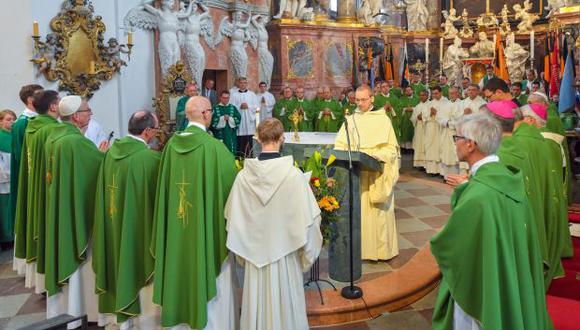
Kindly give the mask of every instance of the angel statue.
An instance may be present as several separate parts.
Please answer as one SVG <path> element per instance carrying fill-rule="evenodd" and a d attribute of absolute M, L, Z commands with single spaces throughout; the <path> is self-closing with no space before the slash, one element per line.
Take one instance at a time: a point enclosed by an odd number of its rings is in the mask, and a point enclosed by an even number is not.
<path fill-rule="evenodd" d="M 558 13 L 560 8 L 566 6 L 566 1 L 564 0 L 548 0 L 548 5 L 546 8 L 549 12 L 547 16 L 546 17 L 548 18 L 552 16 L 553 14 Z"/>
<path fill-rule="evenodd" d="M 205 52 L 200 42 L 200 35 L 203 36 L 208 46 L 213 49 L 213 23 L 207 7 L 201 3 L 191 1 L 186 11 L 186 17 L 183 21 L 184 39 L 184 43 L 185 55 L 192 77 L 199 86 L 202 82 L 203 75 L 206 65 Z"/>
<path fill-rule="evenodd" d="M 506 63 L 510 80 L 513 82 L 522 81 L 525 73 L 526 62 L 528 58 L 530 53 L 520 45 L 515 42 L 515 38 L 514 33 L 510 33 L 507 39 L 505 51 Z"/>
<path fill-rule="evenodd" d="M 47 34 L 45 42 L 39 40 L 37 44 L 38 51 L 36 52 L 34 57 L 31 61 L 34 63 L 39 65 L 39 72 L 46 75 L 50 75 L 51 69 L 55 66 L 56 58 L 57 54 L 65 52 L 57 36 L 52 33 Z"/>
<path fill-rule="evenodd" d="M 429 14 L 426 4 L 426 0 L 404 0 L 407 7 L 406 14 L 407 12 L 408 30 L 411 31 L 423 31 L 427 30 L 427 22 Z"/>
<path fill-rule="evenodd" d="M 451 8 L 448 13 L 445 9 L 442 11 L 445 21 L 442 25 L 444 28 L 443 37 L 446 39 L 451 39 L 458 35 L 458 31 L 454 26 L 454 22 L 460 19 L 456 16 L 456 10 L 453 8 Z"/>
<path fill-rule="evenodd" d="M 125 30 L 130 31 L 132 27 L 136 27 L 149 30 L 158 29 L 159 33 L 158 52 L 160 63 L 162 76 L 165 77 L 170 67 L 179 61 L 181 57 L 180 43 L 178 39 L 178 33 L 180 29 L 180 19 L 188 18 L 187 12 L 176 12 L 172 10 L 174 4 L 174 0 L 162 0 L 160 9 L 156 8 L 152 5 L 153 1 L 143 0 L 142 4 L 130 10 L 124 18 Z"/>
<path fill-rule="evenodd" d="M 520 4 L 514 4 L 513 8 L 515 12 L 515 19 L 521 19 L 521 21 L 517 27 L 519 33 L 528 33 L 532 31 L 532 26 L 534 22 L 538 19 L 538 15 L 529 13 L 533 5 L 529 0 L 525 0 L 523 9 Z"/>
<path fill-rule="evenodd" d="M 506 3 L 504 5 L 501 11 L 500 10 L 500 15 L 502 22 L 500 26 L 500 32 L 502 35 L 506 35 L 510 33 L 511 32 L 511 28 L 509 22 L 509 10 Z"/>
<path fill-rule="evenodd" d="M 270 83 L 273 69 L 274 59 L 268 48 L 268 33 L 265 27 L 268 22 L 268 17 L 260 14 L 254 16 L 251 18 L 250 33 L 250 43 L 255 51 L 256 49 L 258 53 L 259 69 L 259 77 L 260 81 L 266 82 L 267 86 L 270 86 Z"/>
<path fill-rule="evenodd" d="M 462 25 L 463 25 L 459 33 L 459 35 L 463 38 L 470 38 L 472 37 L 474 32 L 473 31 L 470 27 L 469 20 L 469 15 L 467 9 L 464 8 L 461 15 Z"/>
<path fill-rule="evenodd" d="M 443 58 L 442 65 L 442 69 L 445 74 L 448 78 L 449 82 L 451 86 L 460 86 L 463 76 L 462 71 L 463 63 L 463 59 L 470 57 L 467 50 L 461 47 L 462 43 L 461 39 L 456 36 L 452 45 L 448 47 Z"/>
<path fill-rule="evenodd" d="M 110 38 L 108 41 L 108 46 L 104 47 L 101 51 L 101 57 L 106 60 L 109 67 L 114 69 L 118 73 L 122 67 L 127 65 L 127 63 L 121 59 L 121 53 L 129 54 L 129 48 L 125 45 L 121 45 L 116 38 Z"/>
<path fill-rule="evenodd" d="M 476 57 L 483 58 L 487 58 L 494 57 L 495 51 L 495 44 L 487 38 L 487 33 L 482 31 L 478 33 L 478 40 L 469 50 L 470 53 Z"/>
<path fill-rule="evenodd" d="M 223 40 L 224 36 L 230 37 L 230 59 L 232 63 L 234 78 L 243 77 L 247 77 L 248 56 L 245 49 L 246 42 L 250 41 L 250 35 L 249 30 L 251 18 L 251 12 L 248 12 L 248 19 L 244 24 L 242 21 L 242 11 L 235 11 L 232 16 L 232 22 L 229 22 L 227 16 L 222 18 L 215 44 L 217 46 Z"/>

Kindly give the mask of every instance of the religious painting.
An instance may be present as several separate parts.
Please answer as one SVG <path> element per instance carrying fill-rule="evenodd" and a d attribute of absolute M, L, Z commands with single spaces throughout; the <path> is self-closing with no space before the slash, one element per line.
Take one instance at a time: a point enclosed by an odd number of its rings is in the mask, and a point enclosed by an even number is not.
<path fill-rule="evenodd" d="M 376 37 L 360 37 L 358 41 L 358 50 L 357 54 L 358 58 L 358 72 L 357 81 L 360 83 L 365 83 L 373 85 L 376 78 L 384 78 L 384 68 L 382 64 L 382 58 L 384 54 L 385 46 L 383 39 Z"/>
<path fill-rule="evenodd" d="M 476 17 L 483 13 L 487 12 L 486 11 L 487 2 L 489 1 L 489 11 L 498 14 L 502 9 L 505 3 L 513 16 L 514 11 L 512 7 L 516 4 L 523 5 L 524 0 L 509 0 L 499 1 L 485 0 L 481 1 L 465 0 L 449 0 L 449 6 L 456 9 L 457 13 L 461 13 L 465 8 L 469 13 L 470 17 Z M 529 0 L 533 6 L 531 12 L 543 14 L 544 0 Z"/>
<path fill-rule="evenodd" d="M 287 79 L 298 78 L 311 78 L 313 75 L 313 64 L 314 60 L 313 51 L 313 45 L 311 41 L 303 41 L 287 40 L 288 52 L 288 57 L 289 65 Z"/>
<path fill-rule="evenodd" d="M 352 62 L 353 64 L 352 55 L 352 43 L 330 43 L 327 48 L 325 53 L 326 65 L 326 72 L 329 77 L 350 77 L 352 74 Z"/>

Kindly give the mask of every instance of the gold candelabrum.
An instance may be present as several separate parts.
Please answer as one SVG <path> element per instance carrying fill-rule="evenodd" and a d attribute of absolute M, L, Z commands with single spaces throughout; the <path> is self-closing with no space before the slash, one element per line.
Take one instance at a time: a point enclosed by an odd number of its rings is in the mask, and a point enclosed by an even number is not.
<path fill-rule="evenodd" d="M 303 119 L 303 115 L 298 113 L 298 111 L 295 111 L 289 118 L 291 121 L 293 126 L 294 132 L 294 134 L 292 140 L 294 142 L 300 142 L 300 137 L 298 132 L 299 130 L 299 126 Z"/>

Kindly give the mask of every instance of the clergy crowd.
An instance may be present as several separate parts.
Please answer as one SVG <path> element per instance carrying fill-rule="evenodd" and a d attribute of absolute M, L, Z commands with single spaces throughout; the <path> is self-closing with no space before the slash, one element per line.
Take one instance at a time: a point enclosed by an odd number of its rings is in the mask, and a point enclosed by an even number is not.
<path fill-rule="evenodd" d="M 571 185 L 569 158 L 562 125 L 552 103 L 531 74 L 526 82 L 510 84 L 489 74 L 477 85 L 465 78 L 460 86 L 449 86 L 443 75 L 439 85 L 427 87 L 415 72 L 409 84 L 399 89 L 392 80 L 343 91 L 336 100 L 327 86 L 317 90 L 315 99 L 307 100 L 305 88 L 284 88 L 278 102 L 262 81 L 256 94 L 248 89 L 247 78 L 237 78 L 234 88 L 216 93 L 211 80 L 205 82 L 200 93 L 196 84 L 188 85 L 176 108 L 176 131 L 160 153 L 149 148 L 161 125 L 154 113 L 144 110 L 133 113 L 128 122 L 128 135 L 110 142 L 105 133 L 95 143 L 86 133 L 92 111 L 88 100 L 75 95 L 60 97 L 58 93 L 34 84 L 22 87 L 20 97 L 26 108 L 18 118 L 13 111 L 0 111 L 0 236 L 3 249 L 14 239 L 14 270 L 25 277 L 25 286 L 47 296 L 47 316 L 87 314 L 89 321 L 126 328 L 173 327 L 177 329 L 308 329 L 302 274 L 316 261 L 322 248 L 321 213 L 307 176 L 294 166 L 294 158 L 281 154 L 285 130 L 336 132 L 335 150 L 355 149 L 380 161 L 382 171 L 361 171 L 360 179 L 362 260 L 388 260 L 399 254 L 395 216 L 394 188 L 399 178 L 400 148 L 413 149 L 413 165 L 432 175 L 441 175 L 456 188 L 451 199 L 452 213 L 445 228 L 431 239 L 431 251 L 443 274 L 432 322 L 435 329 L 549 329 L 552 325 L 546 309 L 545 294 L 552 280 L 565 274 L 560 260 L 573 253 L 566 215 Z M 261 147 L 261 154 L 251 159 L 254 138 Z M 241 169 L 235 165 L 237 156 L 246 158 Z M 244 267 L 243 283 L 239 283 L 238 266 Z M 241 289 L 241 305 L 236 292 Z"/>

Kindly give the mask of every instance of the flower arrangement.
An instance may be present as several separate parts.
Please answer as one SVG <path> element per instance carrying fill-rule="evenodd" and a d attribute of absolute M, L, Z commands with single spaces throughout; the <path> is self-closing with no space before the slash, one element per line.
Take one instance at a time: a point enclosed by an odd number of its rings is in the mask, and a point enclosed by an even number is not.
<path fill-rule="evenodd" d="M 321 212 L 321 230 L 325 246 L 331 240 L 334 234 L 334 228 L 333 224 L 340 219 L 338 213 L 341 207 L 341 203 L 338 197 L 341 191 L 336 179 L 329 176 L 329 168 L 336 159 L 335 155 L 331 155 L 325 165 L 322 161 L 322 156 L 319 151 L 315 151 L 313 155 L 304 162 L 302 168 L 306 172 L 311 172 L 310 185 L 317 201 Z"/>

